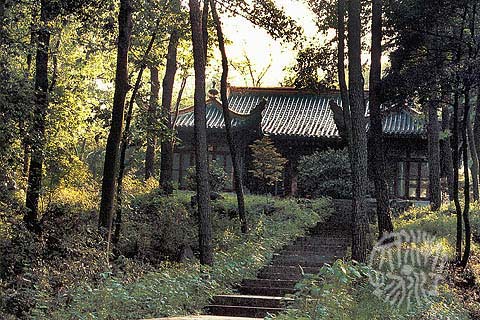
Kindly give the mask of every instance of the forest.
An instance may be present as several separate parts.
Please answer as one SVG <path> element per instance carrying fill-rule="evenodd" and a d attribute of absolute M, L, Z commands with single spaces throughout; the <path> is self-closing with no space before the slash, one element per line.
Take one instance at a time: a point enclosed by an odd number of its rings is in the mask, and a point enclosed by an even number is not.
<path fill-rule="evenodd" d="M 0 319 L 379 319 L 480 319 L 480 2 L 474 0 L 173 0 L 0 0 Z M 260 41 L 275 43 L 283 51 L 260 52 Z"/>

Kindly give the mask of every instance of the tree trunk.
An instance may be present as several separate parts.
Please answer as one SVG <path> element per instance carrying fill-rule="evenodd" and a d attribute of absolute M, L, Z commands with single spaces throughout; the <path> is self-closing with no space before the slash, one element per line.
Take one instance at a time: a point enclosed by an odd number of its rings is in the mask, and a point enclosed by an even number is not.
<path fill-rule="evenodd" d="M 464 201 L 463 220 L 465 231 L 465 245 L 463 255 L 461 262 L 461 267 L 466 267 L 470 256 L 471 246 L 471 230 L 469 218 L 470 200 L 470 183 L 468 163 L 468 135 L 467 133 L 469 124 L 470 106 L 470 86 L 466 84 L 464 95 L 465 98 L 464 103 L 464 111 L 462 127 L 462 135 L 463 141 L 462 148 L 464 167 Z"/>
<path fill-rule="evenodd" d="M 473 128 L 473 142 L 475 145 L 475 149 L 477 152 L 477 156 L 479 167 L 480 167 L 480 84 L 478 84 L 477 91 L 477 102 L 475 106 L 475 118 Z M 479 171 L 477 175 L 477 177 L 480 173 Z M 480 172 L 480 168 L 479 169 Z"/>
<path fill-rule="evenodd" d="M 477 89 L 477 99 L 475 112 L 474 129 L 473 127 L 474 135 L 474 141 L 477 153 L 477 157 L 478 157 L 480 162 L 480 154 L 479 156 L 480 150 L 480 84 L 479 82 Z M 480 176 L 480 171 L 479 174 Z"/>
<path fill-rule="evenodd" d="M 208 161 L 206 131 L 206 109 L 205 86 L 205 70 L 206 58 L 204 52 L 204 41 L 202 31 L 202 15 L 199 0 L 189 0 L 190 14 L 190 20 L 192 35 L 195 77 L 194 106 L 194 132 L 196 172 L 197 196 L 197 201 L 199 221 L 199 232 L 200 264 L 213 265 L 212 228 L 210 218 L 211 209 L 210 202 L 210 191 L 208 179 Z"/>
<path fill-rule="evenodd" d="M 153 66 L 149 68 L 151 81 L 150 100 L 148 108 L 147 121 L 147 145 L 145 159 L 145 180 L 148 180 L 149 178 L 154 176 L 155 166 L 155 151 L 157 143 L 157 134 L 155 128 L 156 117 L 160 86 L 159 79 L 159 72 L 157 66 Z"/>
<path fill-rule="evenodd" d="M 428 136 L 428 153 L 429 175 L 429 183 L 430 197 L 431 209 L 435 211 L 439 210 L 441 205 L 441 187 L 440 178 L 441 174 L 440 165 L 440 130 L 437 109 L 437 104 L 432 101 L 429 101 L 428 106 L 428 124 L 427 128 Z"/>
<path fill-rule="evenodd" d="M 348 91 L 346 79 L 345 68 L 345 25 L 346 5 L 345 0 L 338 0 L 337 5 L 338 22 L 337 27 L 338 46 L 337 57 L 337 61 L 339 84 L 341 96 L 343 115 L 344 127 L 346 128 L 345 133 L 347 141 L 350 146 L 351 132 L 351 120 Z"/>
<path fill-rule="evenodd" d="M 361 0 L 350 0 L 348 3 L 348 36 L 349 78 L 349 100 L 350 104 L 352 129 L 351 148 L 352 182 L 353 195 L 352 216 L 353 225 L 352 258 L 359 262 L 365 262 L 370 249 L 369 238 L 369 223 L 366 208 L 366 186 L 368 185 L 367 170 L 367 140 L 365 114 L 364 92 L 361 59 L 361 20 L 360 16 L 361 8 Z"/>
<path fill-rule="evenodd" d="M 462 217 L 462 210 L 459 198 L 459 141 L 459 127 L 458 123 L 459 117 L 459 93 L 455 92 L 454 96 L 453 113 L 453 136 L 452 146 L 453 168 L 453 196 L 455 205 L 456 213 L 457 226 L 456 233 L 456 258 L 457 262 L 461 262 L 462 252 L 462 241 L 463 233 L 462 226 L 463 228 Z"/>
<path fill-rule="evenodd" d="M 179 113 L 179 108 L 182 98 L 183 94 L 186 84 L 188 77 L 188 75 L 185 75 L 182 79 L 179 91 L 177 97 L 177 102 L 176 100 L 174 111 L 175 109 L 174 116 L 174 117 L 172 121 L 172 129 L 174 130 L 175 128 Z M 171 143 L 174 144 L 174 141 Z"/>
<path fill-rule="evenodd" d="M 237 196 L 237 200 L 239 216 L 241 223 L 241 229 L 242 233 L 248 233 L 248 224 L 245 211 L 245 206 L 242 173 L 240 161 L 237 151 L 237 146 L 235 145 L 235 141 L 231 131 L 231 121 L 228 104 L 227 90 L 228 70 L 228 62 L 225 49 L 224 40 L 224 36 L 222 31 L 221 22 L 215 7 L 215 0 L 210 0 L 210 4 L 214 21 L 215 23 L 220 51 L 222 59 L 221 94 L 222 107 L 227 139 L 232 159 L 235 191 Z"/>
<path fill-rule="evenodd" d="M 166 69 L 163 81 L 162 98 L 162 119 L 165 127 L 169 129 L 169 132 L 172 128 L 171 115 L 171 109 L 174 83 L 177 66 L 177 50 L 179 39 L 179 31 L 175 29 L 171 32 L 168 48 L 166 65 Z M 166 194 L 172 194 L 173 192 L 172 176 L 173 166 L 173 146 L 172 139 L 169 137 L 170 133 L 165 137 L 163 137 L 161 145 L 161 162 L 160 183 L 163 190 Z"/>
<path fill-rule="evenodd" d="M 6 4 L 6 0 L 0 0 L 0 39 L 2 38 L 1 36 L 3 36 L 4 22 L 5 14 Z"/>
<path fill-rule="evenodd" d="M 381 239 L 386 233 L 390 233 L 394 230 L 390 215 L 389 198 L 389 190 L 386 177 L 385 152 L 384 148 L 382 118 L 381 109 L 381 101 L 380 97 L 381 91 L 381 67 L 382 45 L 382 0 L 372 0 L 372 36 L 371 55 L 369 102 L 370 100 L 370 135 L 372 143 L 371 146 L 373 150 L 371 150 L 373 169 L 373 178 L 375 187 L 379 236 Z"/>
<path fill-rule="evenodd" d="M 450 202 L 454 200 L 453 191 L 454 180 L 452 150 L 451 144 L 451 140 L 450 136 L 441 141 L 441 148 L 443 171 L 447 179 L 447 185 L 449 198 Z M 442 106 L 442 131 L 446 132 L 447 131 L 451 131 L 451 127 L 450 123 L 451 117 L 451 113 L 448 106 Z"/>
<path fill-rule="evenodd" d="M 128 53 L 130 44 L 132 24 L 132 6 L 130 0 L 120 0 L 120 9 L 118 17 L 119 29 L 116 70 L 115 87 L 111 125 L 107 141 L 105 156 L 102 185 L 102 190 L 99 219 L 99 228 L 106 229 L 109 235 L 111 234 L 112 221 L 116 187 L 116 175 L 118 171 L 118 157 L 124 119 L 124 111 L 126 95 L 128 90 Z"/>
<path fill-rule="evenodd" d="M 33 231 L 39 231 L 38 221 L 39 215 L 38 207 L 42 182 L 42 174 L 44 157 L 45 135 L 45 119 L 48 108 L 48 62 L 49 56 L 50 34 L 48 27 L 48 17 L 49 13 L 47 7 L 46 0 L 41 0 L 41 12 L 40 21 L 41 25 L 37 32 L 36 66 L 35 75 L 35 116 L 33 121 L 31 134 L 32 138 L 30 168 L 29 167 L 28 183 L 26 195 L 26 206 L 27 210 L 24 217 L 24 221 L 29 229 Z"/>
<path fill-rule="evenodd" d="M 123 131 L 120 150 L 119 169 L 117 180 L 116 208 L 115 229 L 113 239 L 113 243 L 118 243 L 120 236 L 122 224 L 122 217 L 123 185 L 123 180 L 126 166 L 125 162 L 126 158 L 126 153 L 129 143 L 131 122 L 133 115 L 133 108 L 139 88 L 140 89 L 143 73 L 146 68 L 146 60 L 154 44 L 156 36 L 156 32 L 154 32 L 142 59 L 142 62 L 140 68 L 129 102 L 125 122 L 125 128 Z"/>
<path fill-rule="evenodd" d="M 470 152 L 470 156 L 472 161 L 471 173 L 472 177 L 473 199 L 475 201 L 479 201 L 479 162 L 477 150 L 476 148 L 473 127 L 469 117 L 467 130 L 468 140 L 468 144 Z"/>

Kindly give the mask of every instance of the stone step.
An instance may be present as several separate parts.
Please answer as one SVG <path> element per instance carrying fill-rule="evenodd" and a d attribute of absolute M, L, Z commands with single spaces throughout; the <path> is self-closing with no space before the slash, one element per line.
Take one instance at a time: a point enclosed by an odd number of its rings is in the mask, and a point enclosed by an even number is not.
<path fill-rule="evenodd" d="M 281 297 L 268 296 L 248 295 L 218 295 L 213 298 L 213 305 L 243 306 L 253 307 L 276 308 L 283 308 L 287 304 L 293 301 L 293 299 Z"/>
<path fill-rule="evenodd" d="M 320 268 L 321 267 L 304 267 L 300 268 L 299 266 L 295 266 L 273 265 L 268 265 L 261 269 L 262 270 L 258 273 L 261 275 L 268 274 L 273 274 L 296 275 L 302 275 L 302 273 L 313 274 L 317 274 Z M 286 278 L 285 278 L 285 280 L 291 280 Z"/>
<path fill-rule="evenodd" d="M 238 289 L 239 292 L 244 295 L 251 295 L 270 296 L 279 297 L 284 296 L 288 294 L 293 294 L 295 293 L 295 289 L 291 288 L 278 288 L 262 287 L 240 286 Z"/>
<path fill-rule="evenodd" d="M 293 243 L 300 244 L 323 245 L 347 245 L 347 246 L 351 244 L 351 238 L 349 237 L 336 237 L 320 236 L 317 236 L 313 237 L 303 237 L 297 238 Z"/>
<path fill-rule="evenodd" d="M 303 278 L 302 274 L 292 274 L 274 273 L 259 273 L 258 277 L 259 279 L 272 280 L 293 280 L 298 282 L 299 281 Z"/>
<path fill-rule="evenodd" d="M 270 314 L 277 314 L 285 310 L 282 308 L 266 308 L 260 307 L 238 306 L 216 305 L 211 305 L 206 308 L 210 314 L 215 315 L 230 316 L 241 317 L 246 317 L 263 318 Z"/>
<path fill-rule="evenodd" d="M 316 247 L 328 245 L 329 246 L 350 246 L 351 242 L 352 241 L 347 241 L 343 239 L 332 239 L 328 238 L 318 239 L 307 239 L 301 238 L 303 239 L 298 239 L 291 244 L 292 245 L 304 247 Z"/>
<path fill-rule="evenodd" d="M 263 317 L 260 318 L 246 317 L 222 316 L 206 315 L 191 315 L 189 316 L 179 316 L 163 318 L 159 318 L 143 319 L 144 320 L 262 320 L 265 318 Z"/>
<path fill-rule="evenodd" d="M 294 255 L 281 255 L 273 257 L 272 265 L 292 266 L 311 267 L 315 267 L 319 269 L 326 263 L 331 264 L 339 258 L 334 256 L 318 256 L 310 255 L 312 256 Z"/>
<path fill-rule="evenodd" d="M 276 280 L 266 279 L 247 279 L 242 282 L 242 286 L 251 287 L 260 287 L 281 288 L 294 288 L 297 282 L 296 280 L 282 280 L 274 279 Z"/>
<path fill-rule="evenodd" d="M 291 255 L 295 254 L 312 255 L 322 255 L 341 256 L 345 256 L 347 251 L 347 247 L 323 247 L 294 245 L 290 245 L 283 248 L 280 252 L 280 254 L 284 254 Z"/>

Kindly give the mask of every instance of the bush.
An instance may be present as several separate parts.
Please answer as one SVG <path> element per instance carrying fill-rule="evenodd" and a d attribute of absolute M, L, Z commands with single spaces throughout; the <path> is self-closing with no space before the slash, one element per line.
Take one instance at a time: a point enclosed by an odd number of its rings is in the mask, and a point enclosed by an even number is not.
<path fill-rule="evenodd" d="M 295 295 L 295 302 L 291 311 L 277 317 L 278 320 L 303 319 L 314 319 L 318 320 L 325 319 L 333 320 L 348 319 L 364 319 L 375 320 L 388 319 L 392 320 L 409 319 L 422 319 L 427 320 L 450 319 L 463 320 L 470 319 L 467 312 L 463 309 L 460 301 L 447 286 L 439 287 L 439 295 L 433 298 L 428 303 L 411 305 L 410 308 L 393 306 L 374 294 L 375 287 L 370 284 L 369 277 L 375 275 L 376 271 L 368 266 L 339 260 L 331 266 L 324 266 L 317 275 L 307 275 L 297 286 L 298 291 Z"/>
<path fill-rule="evenodd" d="M 0 291 L 0 318 L 11 316 L 28 319 L 32 308 L 54 307 L 57 302 L 56 298 L 64 298 L 66 293 L 81 283 L 85 282 L 94 283 L 98 282 L 100 273 L 109 269 L 107 258 L 104 252 L 106 245 L 97 231 L 96 221 L 95 217 L 87 214 L 80 214 L 77 207 L 55 205 L 47 209 L 42 218 L 42 235 L 36 235 L 28 231 L 20 221 L 12 226 L 11 237 L 0 238 L 0 279 L 2 279 Z"/>
<path fill-rule="evenodd" d="M 209 182 L 211 191 L 218 192 L 224 190 L 228 182 L 228 178 L 227 174 L 221 165 L 216 162 L 218 161 L 212 160 L 209 165 Z M 187 185 L 187 189 L 191 191 L 196 191 L 196 170 L 194 166 L 187 169 L 187 174 L 186 179 Z"/>
<path fill-rule="evenodd" d="M 351 198 L 352 194 L 351 175 L 350 164 L 347 150 L 333 150 L 332 149 L 322 152 L 316 152 L 311 155 L 303 157 L 300 161 L 298 167 L 298 183 L 299 191 L 302 196 L 316 198 L 326 196 L 334 198 Z"/>
<path fill-rule="evenodd" d="M 249 222 L 251 227 L 250 232 L 247 236 L 241 234 L 238 220 L 218 211 L 227 212 L 233 209 L 235 201 L 235 195 L 225 194 L 225 199 L 215 203 L 213 212 L 214 244 L 215 249 L 214 256 L 215 263 L 213 267 L 201 267 L 196 260 L 183 264 L 168 262 L 162 262 L 151 271 L 136 279 L 131 279 L 124 275 L 105 272 L 101 273 L 101 283 L 97 285 L 87 282 L 79 283 L 75 289 L 71 288 L 66 294 L 70 299 L 61 300 L 47 308 L 34 308 L 35 319 L 134 319 L 193 314 L 201 311 L 213 295 L 228 292 L 228 288 L 240 283 L 245 277 L 253 277 L 256 273 L 272 256 L 273 252 L 296 237 L 304 234 L 309 227 L 313 227 L 319 220 L 327 218 L 332 212 L 330 202 L 324 199 L 302 203 L 292 200 L 272 200 L 266 197 L 246 197 L 246 204 Z M 161 199 L 158 195 L 152 194 L 141 199 L 139 207 L 148 208 L 150 214 L 164 215 L 165 208 L 177 205 L 182 206 L 187 202 L 191 194 L 178 192 L 170 199 Z M 131 235 L 152 221 L 145 221 L 143 225 L 133 226 L 125 233 Z M 196 229 L 187 232 L 180 229 L 179 233 L 196 234 Z M 179 226 L 170 224 L 170 232 Z M 274 210 L 266 210 L 266 206 L 272 206 Z M 181 224 L 193 223 L 189 219 Z M 137 206 L 134 201 L 131 205 Z"/>
<path fill-rule="evenodd" d="M 189 205 L 190 201 L 189 197 L 179 192 L 174 196 L 168 197 L 162 195 L 156 190 L 145 195 L 139 196 L 132 200 L 128 210 L 125 210 L 125 214 L 121 237 L 118 246 L 119 253 L 127 257 L 147 262 L 155 265 L 165 260 L 176 260 L 183 246 L 196 244 L 197 236 L 196 221 Z"/>

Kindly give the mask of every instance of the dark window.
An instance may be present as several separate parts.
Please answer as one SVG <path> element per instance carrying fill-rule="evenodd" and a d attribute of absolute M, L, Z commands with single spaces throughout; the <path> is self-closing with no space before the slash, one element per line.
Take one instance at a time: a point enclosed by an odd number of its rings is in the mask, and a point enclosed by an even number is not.
<path fill-rule="evenodd" d="M 429 186 L 428 167 L 428 163 L 423 161 L 402 161 L 397 163 L 397 168 L 396 181 L 394 181 L 395 191 L 394 193 L 396 197 L 420 200 L 421 199 L 427 199 L 429 195 L 428 192 Z"/>

